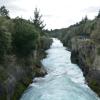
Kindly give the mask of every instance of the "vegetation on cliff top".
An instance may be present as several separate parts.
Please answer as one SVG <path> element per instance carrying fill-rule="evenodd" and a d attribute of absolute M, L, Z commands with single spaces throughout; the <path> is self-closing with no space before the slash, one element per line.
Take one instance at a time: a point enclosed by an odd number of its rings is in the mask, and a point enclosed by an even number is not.
<path fill-rule="evenodd" d="M 43 72 L 45 75 L 46 71 L 42 72 L 44 70 L 41 67 L 41 65 L 38 69 L 37 66 L 35 64 L 40 60 L 39 58 L 42 54 L 38 53 L 40 52 L 34 52 L 42 49 L 42 53 L 43 51 L 43 49 L 47 49 L 49 44 L 46 43 L 49 43 L 50 42 L 46 33 L 44 29 L 45 25 L 44 25 L 42 20 L 41 19 L 42 15 L 41 17 L 40 13 L 37 8 L 36 8 L 34 12 L 34 16 L 31 20 L 27 20 L 19 17 L 13 18 L 15 19 L 10 18 L 9 13 L 9 12 L 4 5 L 0 9 L 0 99 L 5 100 L 9 100 L 13 99 L 14 100 L 18 100 L 18 99 L 29 84 L 31 81 L 33 77 L 34 73 L 37 74 L 39 73 L 40 74 L 36 76 L 43 76 Z M 34 58 L 34 53 L 37 57 L 38 56 L 36 60 Z M 48 45 L 44 46 L 45 42 L 46 44 Z M 40 71 L 42 71 L 41 72 L 37 72 Z"/>
<path fill-rule="evenodd" d="M 51 36 L 57 37 L 62 41 L 64 45 L 72 51 L 72 55 L 71 56 L 72 62 L 77 63 L 83 71 L 85 76 L 89 77 L 88 78 L 88 79 L 86 78 L 90 87 L 96 92 L 97 92 L 99 96 L 100 94 L 100 78 L 98 78 L 100 74 L 100 70 L 97 69 L 100 69 L 100 62 L 99 64 L 100 60 L 100 10 L 98 14 L 95 18 L 96 19 L 90 20 L 88 19 L 87 16 L 78 23 L 74 24 L 76 25 L 69 26 L 71 27 L 61 29 L 53 30 L 49 32 Z M 90 77 L 93 76 L 92 78 Z M 97 74 L 94 74 L 95 73 Z"/>

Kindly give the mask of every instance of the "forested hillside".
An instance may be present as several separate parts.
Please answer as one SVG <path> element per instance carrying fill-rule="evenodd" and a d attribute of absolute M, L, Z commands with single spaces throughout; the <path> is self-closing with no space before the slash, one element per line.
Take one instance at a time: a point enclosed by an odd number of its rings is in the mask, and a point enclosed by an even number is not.
<path fill-rule="evenodd" d="M 12 19 L 9 15 L 9 12 L 4 5 L 0 9 L 0 100 L 18 100 L 19 98 L 27 87 L 32 81 L 32 79 L 36 76 L 43 76 L 47 73 L 46 71 L 41 64 L 40 61 L 46 54 L 43 52 L 47 49 L 48 49 L 52 41 L 50 39 L 47 35 L 44 29 L 43 20 L 42 22 L 40 13 L 37 8 L 35 10 L 33 14 L 33 19 L 29 20 L 28 20 L 18 17 Z"/>
<path fill-rule="evenodd" d="M 71 51 L 71 58 L 72 62 L 78 64 L 83 71 L 85 76 L 86 76 L 87 81 L 90 87 L 100 95 L 100 77 L 99 79 L 100 73 L 100 11 L 97 16 L 96 15 L 95 19 L 91 20 L 88 19 L 87 16 L 79 22 L 74 25 L 71 25 L 70 27 L 62 29 L 54 30 L 53 30 L 49 32 L 51 36 L 58 37 L 63 43 L 67 48 L 68 49 Z"/>

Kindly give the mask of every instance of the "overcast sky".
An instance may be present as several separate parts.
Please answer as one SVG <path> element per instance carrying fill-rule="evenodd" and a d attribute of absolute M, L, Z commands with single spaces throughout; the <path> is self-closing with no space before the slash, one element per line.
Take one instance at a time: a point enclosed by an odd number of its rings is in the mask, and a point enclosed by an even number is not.
<path fill-rule="evenodd" d="M 13 17 L 19 16 L 24 18 L 28 19 L 34 15 L 34 10 L 36 6 L 37 8 L 41 10 L 40 11 L 43 16 L 44 23 L 46 24 L 46 28 L 51 29 L 61 28 L 68 27 L 68 26 L 80 21 L 83 18 L 87 15 L 89 19 L 92 19 L 97 15 L 100 8 L 100 0 L 0 0 L 0 6 L 4 5 L 8 8 L 10 12 L 10 16 Z"/>

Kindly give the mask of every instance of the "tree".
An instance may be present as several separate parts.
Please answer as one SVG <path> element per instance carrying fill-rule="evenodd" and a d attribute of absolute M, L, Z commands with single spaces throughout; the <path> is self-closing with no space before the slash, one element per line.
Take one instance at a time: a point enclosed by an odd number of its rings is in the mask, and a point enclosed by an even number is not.
<path fill-rule="evenodd" d="M 1 16 L 0 17 L 0 64 L 5 62 L 4 61 L 4 60 L 6 56 L 4 55 L 8 55 L 6 54 L 11 53 L 11 42 L 12 36 L 13 24 L 11 20 L 6 18 L 7 17 Z"/>
<path fill-rule="evenodd" d="M 99 12 L 96 18 L 100 18 L 100 9 Z"/>
<path fill-rule="evenodd" d="M 1 6 L 0 11 L 0 16 L 4 16 L 8 17 L 9 13 L 9 12 L 6 8 L 5 6 Z"/>
<path fill-rule="evenodd" d="M 41 20 L 42 16 L 41 14 L 40 16 L 40 13 L 37 8 L 35 8 L 34 15 L 33 24 L 34 22 L 35 27 L 40 29 L 43 30 L 43 29 L 45 26 L 44 24 L 43 26 L 43 21 Z"/>
<path fill-rule="evenodd" d="M 25 20 L 21 18 L 16 18 L 18 19 L 14 19 L 15 27 L 15 33 L 13 34 L 13 38 L 12 42 L 14 53 L 15 53 L 17 57 L 22 58 L 32 55 L 33 51 L 33 50 L 35 47 L 35 39 L 37 38 L 37 34 L 35 30 L 34 26 Z"/>
<path fill-rule="evenodd" d="M 9 49 L 11 45 L 11 33 L 7 32 L 3 31 L 5 30 L 0 29 L 0 64 L 4 62 L 4 58 L 7 53 L 7 52 Z"/>
<path fill-rule="evenodd" d="M 86 24 L 87 20 L 88 22 L 88 17 L 86 15 L 80 22 L 80 24 Z"/>
<path fill-rule="evenodd" d="M 86 15 L 84 19 L 85 22 L 88 21 L 88 17 Z"/>

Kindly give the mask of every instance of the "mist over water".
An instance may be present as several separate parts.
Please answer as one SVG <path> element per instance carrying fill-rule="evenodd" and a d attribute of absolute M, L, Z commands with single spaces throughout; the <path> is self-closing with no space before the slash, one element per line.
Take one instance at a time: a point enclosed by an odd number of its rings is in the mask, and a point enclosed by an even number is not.
<path fill-rule="evenodd" d="M 81 70 L 77 65 L 71 63 L 70 58 L 71 53 L 68 51 L 66 49 L 61 42 L 57 39 L 53 38 L 53 42 L 49 50 L 46 51 L 48 54 L 46 58 L 42 60 L 42 64 L 43 64 L 48 73 L 44 78 L 36 78 L 34 79 L 32 85 L 31 83 L 28 89 L 27 89 L 20 100 L 100 100 L 97 96 L 87 85 L 85 81 L 85 79 Z"/>

